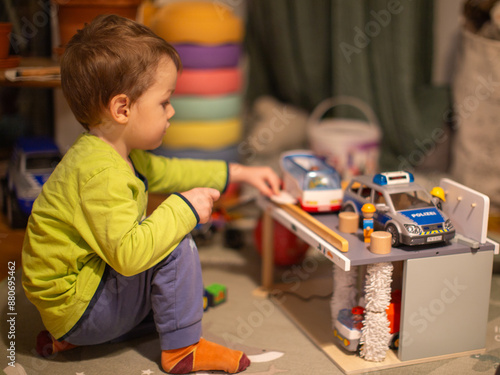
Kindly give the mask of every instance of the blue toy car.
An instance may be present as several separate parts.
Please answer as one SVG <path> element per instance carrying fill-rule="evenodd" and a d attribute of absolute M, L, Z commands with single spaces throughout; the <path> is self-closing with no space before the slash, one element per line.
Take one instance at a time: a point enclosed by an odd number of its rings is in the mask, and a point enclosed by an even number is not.
<path fill-rule="evenodd" d="M 362 217 L 361 208 L 366 202 L 375 205 L 374 222 L 375 230 L 384 230 L 392 234 L 392 246 L 397 246 L 401 244 L 410 245 L 419 245 L 451 240 L 455 235 L 455 230 L 450 220 L 433 202 L 429 193 L 422 187 L 414 182 L 414 178 L 411 173 L 403 171 L 379 173 L 374 176 L 357 176 L 352 179 L 344 192 L 344 197 L 342 207 L 342 211 L 354 211 Z"/>
<path fill-rule="evenodd" d="M 33 203 L 41 191 L 43 185 L 61 159 L 61 154 L 57 146 L 51 139 L 43 137 L 35 138 L 21 138 L 16 143 L 9 164 L 6 178 L 2 183 L 2 193 L 5 212 L 10 226 L 14 228 L 21 228 L 25 226 L 32 209 Z"/>

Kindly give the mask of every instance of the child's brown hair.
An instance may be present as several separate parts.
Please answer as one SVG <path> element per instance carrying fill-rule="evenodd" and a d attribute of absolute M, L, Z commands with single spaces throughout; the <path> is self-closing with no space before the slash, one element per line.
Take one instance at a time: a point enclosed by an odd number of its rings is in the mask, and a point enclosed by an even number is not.
<path fill-rule="evenodd" d="M 114 15 L 108 15 L 97 17 L 74 35 L 67 45 L 61 60 L 61 85 L 67 101 L 77 120 L 87 129 L 100 123 L 102 114 L 113 97 L 120 94 L 127 95 L 132 105 L 153 82 L 158 63 L 162 57 L 167 56 L 172 60 L 179 72 L 182 68 L 180 58 L 174 47 L 158 36 L 145 26 L 129 19 Z"/>

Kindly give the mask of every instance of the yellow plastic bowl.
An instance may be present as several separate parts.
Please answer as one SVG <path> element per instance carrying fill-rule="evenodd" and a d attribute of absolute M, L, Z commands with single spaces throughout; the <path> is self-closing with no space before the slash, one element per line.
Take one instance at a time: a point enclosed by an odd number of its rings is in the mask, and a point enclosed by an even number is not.
<path fill-rule="evenodd" d="M 231 146 L 237 143 L 241 140 L 242 130 L 242 126 L 241 119 L 236 118 L 226 120 L 206 121 L 172 121 L 168 130 L 163 139 L 163 145 L 172 149 L 191 148 L 195 148 L 205 150 L 213 150 L 220 149 Z"/>
<path fill-rule="evenodd" d="M 239 43 L 243 41 L 244 29 L 242 20 L 234 15 L 231 9 L 227 6 L 221 3 L 207 2 L 191 2 L 181 1 L 170 4 L 167 4 L 156 12 L 151 21 L 151 28 L 158 35 L 170 43 L 195 43 L 211 45 L 229 43 Z"/>

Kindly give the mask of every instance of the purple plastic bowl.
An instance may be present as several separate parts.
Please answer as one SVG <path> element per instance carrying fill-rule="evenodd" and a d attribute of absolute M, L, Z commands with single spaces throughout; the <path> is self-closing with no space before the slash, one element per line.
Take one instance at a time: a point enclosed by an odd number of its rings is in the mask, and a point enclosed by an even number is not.
<path fill-rule="evenodd" d="M 242 49 L 240 44 L 229 44 L 209 46 L 190 44 L 174 44 L 174 46 L 180 55 L 183 67 L 195 69 L 206 69 L 230 67 L 235 67 L 238 65 L 241 55 Z"/>

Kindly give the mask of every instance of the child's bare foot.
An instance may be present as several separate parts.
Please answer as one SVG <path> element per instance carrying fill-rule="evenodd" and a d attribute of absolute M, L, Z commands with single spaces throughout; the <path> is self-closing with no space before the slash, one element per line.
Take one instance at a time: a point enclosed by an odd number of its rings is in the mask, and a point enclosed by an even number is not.
<path fill-rule="evenodd" d="M 43 357 L 48 357 L 55 353 L 71 349 L 77 346 L 64 341 L 57 341 L 49 332 L 45 330 L 40 332 L 37 337 L 36 350 L 39 355 Z"/>
<path fill-rule="evenodd" d="M 199 342 L 190 346 L 178 349 L 162 351 L 162 357 L 161 361 L 164 371 L 171 374 L 184 374 L 203 370 L 208 371 L 224 371 L 230 373 L 237 373 L 246 369 L 250 364 L 250 360 L 243 352 L 232 350 L 223 346 L 213 343 L 201 338 Z"/>

